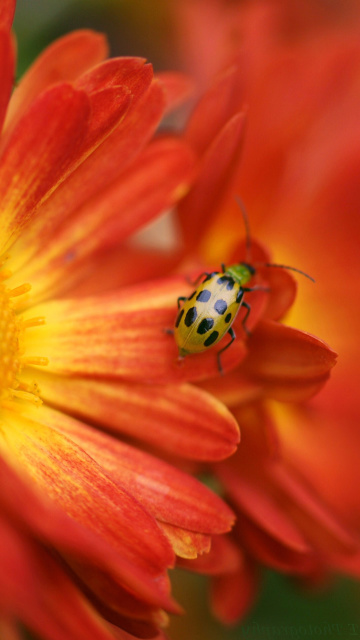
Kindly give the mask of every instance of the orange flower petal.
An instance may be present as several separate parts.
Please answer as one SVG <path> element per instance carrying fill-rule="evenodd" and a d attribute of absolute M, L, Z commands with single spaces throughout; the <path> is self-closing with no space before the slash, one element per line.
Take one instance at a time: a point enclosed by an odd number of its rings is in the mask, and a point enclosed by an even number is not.
<path fill-rule="evenodd" d="M 223 575 L 217 576 L 211 581 L 211 608 L 220 621 L 226 624 L 234 624 L 245 615 L 254 601 L 258 592 L 259 586 L 259 575 L 253 562 L 247 560 L 238 571 Z"/>
<path fill-rule="evenodd" d="M 31 210 L 44 197 L 60 178 L 82 146 L 82 136 L 85 135 L 86 125 L 89 115 L 89 106 L 87 96 L 83 93 L 77 92 L 68 85 L 59 85 L 42 95 L 22 119 L 2 153 L 0 160 L 0 179 L 1 199 L 4 205 L 2 220 L 2 237 L 4 242 L 10 238 L 15 239 L 28 221 Z M 15 175 L 17 188 L 13 188 Z M 31 152 L 31 163 L 29 159 L 29 152 Z"/>
<path fill-rule="evenodd" d="M 70 440 L 54 430 L 17 414 L 7 413 L 3 420 L 6 425 L 6 440 L 2 439 L 1 446 L 5 456 L 15 460 L 15 464 L 22 466 L 49 497 L 68 514 L 106 542 L 125 559 L 124 569 L 126 573 L 126 564 L 142 571 L 154 580 L 159 578 L 166 568 L 173 563 L 173 555 L 169 545 L 153 519 L 133 497 L 109 479 L 100 466 Z M 130 586 L 132 579 L 129 575 L 129 580 L 124 586 Z M 100 514 L 101 518 L 94 518 L 94 514 Z"/>
<path fill-rule="evenodd" d="M 125 116 L 114 130 L 91 154 L 55 191 L 41 207 L 41 215 L 37 216 L 35 223 L 23 234 L 15 252 L 17 271 L 31 257 L 35 260 L 39 251 L 60 236 L 62 228 L 68 224 L 68 219 L 90 199 L 97 199 L 103 191 L 119 178 L 125 167 L 129 165 L 146 144 L 156 128 L 164 109 L 164 99 L 162 89 L 155 83 L 148 87 L 152 74 L 151 67 L 143 64 L 141 60 L 135 59 L 136 67 L 133 59 L 124 59 L 117 69 L 117 75 L 122 68 L 125 90 L 131 93 L 131 102 Z"/>
<path fill-rule="evenodd" d="M 156 73 L 155 79 L 160 82 L 162 88 L 163 88 L 166 99 L 166 110 L 169 111 L 176 108 L 189 98 L 194 89 L 194 84 L 192 79 L 188 76 L 184 74 L 172 72 L 166 72 L 162 72 Z"/>
<path fill-rule="evenodd" d="M 173 454 L 196 460 L 220 460 L 233 453 L 239 441 L 239 430 L 235 419 L 226 408 L 209 394 L 188 384 L 159 386 L 95 380 L 84 378 L 70 378 L 48 375 L 39 371 L 36 375 L 42 398 L 52 405 L 66 409 L 66 411 L 109 427 L 117 434 L 126 434 Z M 30 373 L 26 378 L 30 382 L 33 377 Z"/>
<path fill-rule="evenodd" d="M 42 424 L 51 426 L 87 452 L 100 466 L 117 485 L 130 495 L 135 491 L 137 501 L 158 520 L 185 529 L 207 534 L 217 534 L 227 532 L 233 524 L 234 516 L 230 508 L 215 494 L 197 480 L 163 461 L 100 432 L 62 413 L 45 406 L 38 413 L 36 409 L 29 414 L 32 418 L 37 415 Z"/>
<path fill-rule="evenodd" d="M 135 381 L 153 382 L 159 384 L 206 378 L 219 375 L 215 350 L 187 357 L 181 364 L 177 359 L 177 350 L 173 336 L 165 334 L 165 330 L 173 325 L 176 314 L 176 298 L 189 288 L 180 276 L 133 287 L 101 298 L 101 308 L 98 298 L 82 299 L 80 306 L 78 300 L 66 300 L 42 304 L 31 309 L 31 317 L 41 316 L 46 318 L 46 326 L 34 327 L 31 332 L 31 339 L 28 344 L 26 334 L 24 344 L 28 354 L 42 353 L 49 358 L 48 370 L 57 373 L 83 373 L 114 377 L 122 377 Z M 241 340 L 236 340 L 230 349 L 225 352 L 221 362 L 225 371 L 239 363 L 245 354 L 245 346 Z"/>
<path fill-rule="evenodd" d="M 291 548 L 280 540 L 272 535 L 242 514 L 240 514 L 236 525 L 236 531 L 242 543 L 259 562 L 282 572 L 298 573 L 302 574 L 312 572 L 319 562 L 310 546 L 303 550 Z"/>
<path fill-rule="evenodd" d="M 16 0 L 2 0 L 0 8 L 0 28 L 10 29 L 13 19 L 15 11 L 16 5 Z"/>
<path fill-rule="evenodd" d="M 72 219 L 64 222 L 58 232 L 54 235 L 53 226 L 46 225 L 45 233 L 40 233 L 35 245 L 40 247 L 33 259 L 24 267 L 24 274 L 34 285 L 32 290 L 33 300 L 50 287 L 57 285 L 57 294 L 64 288 L 69 288 L 72 278 L 76 278 L 78 265 L 87 262 L 94 252 L 120 243 L 140 227 L 171 206 L 178 192 L 189 179 L 193 163 L 193 159 L 188 147 L 180 141 L 169 139 L 162 139 L 149 145 L 128 171 L 124 172 L 121 178 L 87 202 Z"/>
<path fill-rule="evenodd" d="M 36 60 L 21 79 L 12 96 L 10 102 L 5 125 L 6 133 L 11 129 L 28 108 L 36 96 L 53 84 L 65 81 L 73 81 L 88 69 L 105 59 L 108 51 L 106 40 L 103 35 L 89 30 L 80 30 L 71 33 L 57 40 L 49 46 L 45 50 Z"/>
<path fill-rule="evenodd" d="M 249 340 L 249 354 L 243 366 L 245 371 L 257 382 L 262 384 L 267 394 L 279 400 L 298 400 L 305 399 L 320 388 L 328 378 L 330 370 L 336 362 L 336 354 L 328 345 L 316 337 L 309 334 L 272 321 L 262 321 L 257 326 Z"/>
<path fill-rule="evenodd" d="M 239 111 L 243 103 L 243 97 L 239 92 L 239 87 L 238 76 L 239 70 L 235 65 L 224 71 L 216 77 L 212 85 L 200 100 L 196 107 L 187 124 L 186 135 L 188 139 L 194 147 L 199 155 L 203 155 L 210 146 L 221 130 Z"/>
<path fill-rule="evenodd" d="M 199 554 L 201 554 L 209 552 L 211 545 L 211 537 L 207 535 L 192 531 L 183 529 L 165 522 L 161 522 L 160 525 L 164 533 L 171 543 L 171 545 L 176 555 L 182 558 L 193 559 L 197 558 Z"/>
<path fill-rule="evenodd" d="M 180 610 L 168 595 L 168 586 L 157 579 L 155 589 L 153 581 L 146 572 L 127 560 L 105 539 L 69 516 L 45 495 L 40 493 L 36 485 L 30 486 L 28 477 L 24 473 L 21 479 L 5 463 L 0 457 L 0 477 L 2 489 L 0 496 L 0 508 L 23 532 L 28 531 L 31 537 L 35 537 L 47 547 L 55 547 L 73 566 L 77 558 L 77 573 L 85 572 L 98 582 L 100 574 L 103 585 L 106 582 L 118 595 L 121 590 L 123 601 L 126 595 L 126 606 L 130 608 L 129 591 L 120 588 L 120 584 L 128 584 L 131 591 L 130 602 L 139 608 L 139 601 L 134 595 L 142 599 L 141 606 L 143 611 L 146 603 L 153 607 L 162 607 L 175 613 Z M 17 507 L 18 503 L 24 505 L 20 511 Z"/>
<path fill-rule="evenodd" d="M 199 171 L 196 182 L 190 192 L 179 204 L 179 220 L 182 226 L 184 238 L 189 248 L 198 242 L 212 220 L 217 210 L 228 194 L 233 185 L 233 181 L 238 169 L 241 153 L 245 118 L 243 113 L 238 113 L 229 120 L 214 139 L 204 155 L 200 162 Z"/>
<path fill-rule="evenodd" d="M 46 548 L 35 543 L 33 538 L 27 537 L 21 529 L 16 530 L 7 522 L 0 518 L 0 562 L 2 569 L 0 573 L 0 596 L 1 608 L 24 622 L 26 626 L 42 636 L 64 640 L 77 637 L 87 637 L 96 640 L 114 640 L 110 627 L 90 606 L 69 576 Z M 117 637 L 121 640 L 127 637 L 119 630 Z"/>
<path fill-rule="evenodd" d="M 217 575 L 225 573 L 233 573 L 238 571 L 243 566 L 244 560 L 243 554 L 240 552 L 240 548 L 227 536 L 212 536 L 211 541 L 211 548 L 209 552 L 201 555 L 191 561 L 181 558 L 177 559 L 177 566 L 206 575 Z"/>
<path fill-rule="evenodd" d="M 0 30 L 0 131 L 1 131 L 11 92 L 14 78 L 15 56 L 13 41 L 9 33 Z M 1 21 L 1 15 L 0 17 L 0 23 Z"/>
<path fill-rule="evenodd" d="M 303 554 L 308 553 L 310 549 L 304 537 L 299 529 L 285 511 L 270 494 L 267 487 L 256 486 L 255 480 L 248 481 L 242 476 L 233 472 L 229 467 L 224 464 L 217 469 L 217 473 L 224 483 L 233 501 L 241 511 L 245 513 L 249 519 L 253 520 L 259 528 L 263 529 L 268 535 L 276 540 L 282 545 L 297 553 Z"/>
<path fill-rule="evenodd" d="M 286 500 L 288 512 L 292 514 L 293 519 L 301 528 L 312 543 L 323 552 L 353 554 L 358 548 L 358 543 L 348 528 L 339 521 L 334 513 L 316 494 L 314 488 L 301 478 L 299 473 L 279 465 L 275 465 L 270 468 L 271 479 L 283 493 Z"/>
<path fill-rule="evenodd" d="M 88 97 L 82 92 L 76 91 L 68 84 L 60 84 L 49 90 L 38 98 L 18 124 L 3 151 L 0 161 L 0 173 L 1 197 L 5 212 L 2 217 L 2 237 L 13 242 L 33 216 L 35 208 L 66 175 L 89 149 L 85 144 L 95 145 L 96 136 L 104 135 L 105 122 L 95 123 L 96 108 L 90 119 L 90 104 Z M 116 102 L 110 102 L 108 106 L 108 115 L 110 122 L 119 117 L 126 110 L 129 99 L 127 94 L 121 96 L 121 89 L 109 89 L 113 96 L 117 95 Z M 96 96 L 91 105 L 95 108 Z M 13 183 L 16 175 L 16 189 Z M 28 160 L 31 151 L 31 162 Z"/>

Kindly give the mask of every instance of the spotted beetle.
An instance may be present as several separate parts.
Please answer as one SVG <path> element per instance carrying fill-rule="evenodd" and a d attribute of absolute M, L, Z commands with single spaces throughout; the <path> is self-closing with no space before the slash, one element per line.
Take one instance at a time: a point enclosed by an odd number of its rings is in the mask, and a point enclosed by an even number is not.
<path fill-rule="evenodd" d="M 245 331 L 249 333 L 246 323 L 251 307 L 243 298 L 245 292 L 255 290 L 245 286 L 256 272 L 254 267 L 244 262 L 227 267 L 222 264 L 222 271 L 202 274 L 206 277 L 199 286 L 188 298 L 182 297 L 178 298 L 178 305 L 179 311 L 175 323 L 174 335 L 179 351 L 180 359 L 187 355 L 201 352 L 218 343 L 227 332 L 231 339 L 217 354 L 218 368 L 222 374 L 221 355 L 232 343 L 236 336 L 232 325 L 242 305 L 247 309 L 242 323 Z"/>
<path fill-rule="evenodd" d="M 246 312 L 242 321 L 242 325 L 245 331 L 249 336 L 250 332 L 246 325 L 251 309 L 250 305 L 244 300 L 244 293 L 256 290 L 270 291 L 266 287 L 260 286 L 246 287 L 255 274 L 257 269 L 246 261 L 226 267 L 222 264 L 222 271 L 206 272 L 200 275 L 200 278 L 205 276 L 202 282 L 188 298 L 182 296 L 178 298 L 178 311 L 173 332 L 179 351 L 179 360 L 188 355 L 202 352 L 215 345 L 228 333 L 231 339 L 217 354 L 218 372 L 223 373 L 221 362 L 221 355 L 233 342 L 236 336 L 232 326 L 236 317 L 242 306 L 246 308 Z M 277 267 L 295 271 L 314 281 L 309 275 L 298 269 L 285 265 L 265 263 L 255 266 L 272 267 Z M 241 201 L 239 201 L 245 223 L 246 233 L 247 253 L 250 254 L 250 236 L 247 217 Z"/>

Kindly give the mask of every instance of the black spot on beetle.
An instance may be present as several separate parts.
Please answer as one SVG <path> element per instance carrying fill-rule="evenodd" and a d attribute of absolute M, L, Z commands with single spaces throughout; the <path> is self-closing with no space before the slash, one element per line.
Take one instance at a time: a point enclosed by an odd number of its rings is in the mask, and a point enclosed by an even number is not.
<path fill-rule="evenodd" d="M 226 286 L 227 290 L 232 290 L 234 286 L 235 282 L 232 277 L 225 275 L 224 275 L 217 279 L 217 282 L 218 284 L 222 284 L 226 283 Z"/>
<path fill-rule="evenodd" d="M 232 278 L 229 278 L 229 279 L 227 283 L 227 287 L 225 287 L 229 290 L 232 290 L 234 286 L 235 282 Z"/>
<path fill-rule="evenodd" d="M 209 346 L 210 346 L 216 342 L 216 341 L 219 336 L 219 332 L 215 330 L 210 335 L 204 342 L 204 346 L 208 347 Z"/>
<path fill-rule="evenodd" d="M 204 289 L 197 295 L 196 300 L 200 302 L 208 302 L 211 296 L 211 292 L 209 290 L 205 289 Z"/>
<path fill-rule="evenodd" d="M 200 323 L 197 330 L 197 333 L 202 335 L 203 334 L 207 333 L 212 328 L 214 324 L 214 320 L 211 318 L 204 318 Z"/>
<path fill-rule="evenodd" d="M 193 324 L 197 317 L 197 312 L 196 307 L 191 307 L 187 312 L 185 318 L 185 324 L 188 328 L 189 327 Z"/>
<path fill-rule="evenodd" d="M 226 316 L 225 318 L 225 322 L 228 323 L 230 322 L 232 314 L 231 313 L 230 311 Z"/>
<path fill-rule="evenodd" d="M 236 299 L 236 303 L 240 303 L 243 297 L 244 293 L 242 289 L 240 288 L 237 294 Z"/>
<path fill-rule="evenodd" d="M 182 308 L 178 315 L 176 320 L 175 325 L 176 329 L 178 327 L 180 323 L 184 313 L 184 309 Z"/>
<path fill-rule="evenodd" d="M 221 299 L 218 299 L 214 305 L 214 308 L 219 315 L 220 315 L 224 314 L 227 309 L 227 304 L 225 300 Z"/>

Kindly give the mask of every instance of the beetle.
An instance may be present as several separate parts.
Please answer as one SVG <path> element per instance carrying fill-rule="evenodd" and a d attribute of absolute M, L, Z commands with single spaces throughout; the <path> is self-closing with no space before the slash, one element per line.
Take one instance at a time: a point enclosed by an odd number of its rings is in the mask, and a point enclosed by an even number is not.
<path fill-rule="evenodd" d="M 232 325 L 241 308 L 245 306 L 246 312 L 242 321 L 242 325 L 246 335 L 251 334 L 246 324 L 252 307 L 244 299 L 245 293 L 257 290 L 270 291 L 265 287 L 256 285 L 252 287 L 247 286 L 256 273 L 256 267 L 248 261 L 229 266 L 221 265 L 221 271 L 200 274 L 199 278 L 205 277 L 189 297 L 180 296 L 177 301 L 178 309 L 173 334 L 178 347 L 180 360 L 188 355 L 202 352 L 215 345 L 228 333 L 231 340 L 217 352 L 218 371 L 222 374 L 221 355 L 234 341 L 236 336 Z M 293 267 L 281 264 L 264 263 L 255 266 L 274 267 L 288 269 L 299 273 L 314 281 L 309 275 Z M 241 207 L 246 228 L 247 253 L 250 254 L 250 237 L 247 217 L 240 200 Z"/>
<path fill-rule="evenodd" d="M 256 271 L 254 267 L 250 264 L 242 262 L 226 267 L 222 264 L 222 271 L 201 274 L 206 277 L 188 298 L 182 296 L 178 298 L 178 312 L 175 322 L 174 335 L 179 351 L 180 359 L 190 354 L 198 353 L 206 350 L 219 342 L 227 332 L 231 339 L 217 354 L 218 369 L 222 374 L 221 355 L 232 343 L 236 336 L 232 326 L 236 317 L 242 306 L 247 309 L 242 322 L 245 333 L 250 334 L 246 324 L 251 308 L 249 304 L 243 299 L 245 293 L 260 287 L 246 287 Z"/>

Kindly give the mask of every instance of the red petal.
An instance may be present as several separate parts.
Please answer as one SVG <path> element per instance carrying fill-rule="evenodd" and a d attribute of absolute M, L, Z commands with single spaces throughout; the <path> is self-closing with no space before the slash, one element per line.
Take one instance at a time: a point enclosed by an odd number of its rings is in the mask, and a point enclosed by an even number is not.
<path fill-rule="evenodd" d="M 249 481 L 245 478 L 235 474 L 225 463 L 218 468 L 217 472 L 224 483 L 230 495 L 232 500 L 241 511 L 245 513 L 247 517 L 255 522 L 257 526 L 265 531 L 270 537 L 275 539 L 282 545 L 297 553 L 304 554 L 308 553 L 310 549 L 300 530 L 294 523 L 283 508 L 272 496 L 270 490 L 266 487 L 256 486 L 254 480 Z"/>
<path fill-rule="evenodd" d="M 220 460 L 233 453 L 239 441 L 239 429 L 233 416 L 224 406 L 209 394 L 187 384 L 180 385 L 152 386 L 126 383 L 50 376 L 39 371 L 36 376 L 43 399 L 70 412 L 111 428 L 114 433 L 128 435 L 149 443 L 172 454 L 198 460 Z"/>
<path fill-rule="evenodd" d="M 227 573 L 233 573 L 237 572 L 243 567 L 244 559 L 239 547 L 227 536 L 212 536 L 211 541 L 211 548 L 208 553 L 201 555 L 197 558 L 189 561 L 181 558 L 177 560 L 177 566 L 203 574 L 212 576 Z"/>
<path fill-rule="evenodd" d="M 40 352 L 49 358 L 48 370 L 58 373 L 80 373 L 126 378 L 130 380 L 162 384 L 194 379 L 202 379 L 219 375 L 215 350 L 187 357 L 181 364 L 177 361 L 177 350 L 173 336 L 165 334 L 165 330 L 173 325 L 176 314 L 176 298 L 189 288 L 179 276 L 132 287 L 115 294 L 103 296 L 99 307 L 99 298 L 82 298 L 80 307 L 77 300 L 67 300 L 39 305 L 31 310 L 31 316 L 45 316 L 47 325 L 33 328 L 28 346 L 30 356 Z M 245 345 L 238 339 L 223 355 L 222 364 L 225 371 L 239 362 L 245 355 Z"/>
<path fill-rule="evenodd" d="M 158 72 L 155 77 L 160 83 L 162 88 L 163 88 L 166 100 L 166 110 L 168 111 L 172 110 L 180 105 L 189 98 L 194 89 L 194 83 L 190 77 L 180 73 L 170 72 Z"/>
<path fill-rule="evenodd" d="M 166 536 L 169 540 L 177 556 L 190 559 L 195 559 L 199 554 L 206 553 L 210 550 L 211 544 L 211 540 L 210 536 L 196 532 L 182 529 L 176 526 L 171 525 L 168 523 L 161 522 L 160 525 Z"/>
<path fill-rule="evenodd" d="M 40 55 L 22 78 L 18 86 L 13 93 L 10 103 L 5 127 L 12 129 L 18 119 L 23 115 L 37 95 L 53 84 L 65 81 L 73 81 L 87 70 L 104 59 L 107 54 L 107 44 L 103 35 L 89 30 L 80 30 L 71 33 L 57 40 L 52 44 Z"/>
<path fill-rule="evenodd" d="M 265 565 L 282 572 L 297 573 L 301 574 L 305 573 L 312 572 L 318 563 L 318 559 L 313 551 L 310 547 L 305 550 L 297 550 L 288 546 L 278 539 L 267 533 L 264 529 L 257 526 L 254 522 L 243 515 L 240 514 L 236 527 L 241 542 L 258 561 Z"/>
<path fill-rule="evenodd" d="M 60 280 L 60 290 L 57 286 L 57 294 L 71 285 L 72 279 L 77 276 L 77 268 L 88 261 L 94 252 L 121 243 L 136 230 L 151 220 L 161 212 L 171 207 L 178 193 L 189 179 L 193 163 L 193 158 L 187 146 L 175 139 L 162 139 L 151 144 L 122 176 L 108 188 L 101 191 L 99 195 L 89 200 L 70 221 L 66 221 L 55 235 L 52 226 L 46 225 L 43 233 L 38 233 L 36 244 L 40 247 L 30 264 L 25 266 L 26 276 L 34 285 L 32 290 L 33 300 L 43 289 L 54 288 Z"/>
<path fill-rule="evenodd" d="M 169 597 L 166 589 L 160 590 L 160 581 L 156 582 L 155 589 L 153 582 L 144 571 L 137 568 L 123 557 L 118 554 L 117 550 L 101 537 L 69 516 L 61 509 L 57 508 L 53 502 L 49 500 L 47 496 L 38 492 L 36 485 L 30 485 L 28 475 L 24 475 L 22 480 L 8 467 L 0 456 L 0 476 L 2 490 L 0 494 L 0 503 L 2 511 L 13 521 L 19 525 L 19 530 L 29 531 L 31 537 L 35 537 L 47 547 L 55 547 L 61 555 L 79 564 L 89 572 L 101 571 L 102 579 L 106 576 L 112 585 L 113 589 L 120 590 L 119 584 L 128 583 L 132 594 L 136 593 L 143 601 L 142 605 L 144 608 L 144 601 L 158 607 L 160 606 L 173 611 L 177 611 L 175 604 Z M 17 507 L 18 503 L 23 505 L 20 511 Z M 126 592 L 122 590 L 123 597 Z M 126 598 L 129 599 L 129 591 Z M 133 600 L 137 601 L 134 595 Z"/>
<path fill-rule="evenodd" d="M 234 516 L 229 507 L 215 494 L 197 480 L 163 461 L 117 440 L 48 407 L 43 407 L 40 414 L 36 410 L 29 415 L 38 416 L 43 424 L 51 426 L 87 452 L 117 485 L 136 498 L 139 503 L 158 520 L 185 529 L 207 534 L 215 534 L 227 532 L 233 524 Z M 122 508 L 125 510 L 125 500 Z"/>
<path fill-rule="evenodd" d="M 223 127 L 237 114 L 241 107 L 244 99 L 239 95 L 238 68 L 235 66 L 227 69 L 220 74 L 215 80 L 213 84 L 204 95 L 196 107 L 188 123 L 187 127 L 186 136 L 194 147 L 199 155 L 203 155 L 211 145 Z"/>
<path fill-rule="evenodd" d="M 88 98 L 85 94 L 74 91 L 69 85 L 60 85 L 41 96 L 22 119 L 2 153 L 0 161 L 0 193 L 5 212 L 2 216 L 2 232 L 3 242 L 13 241 L 19 235 L 31 216 L 34 208 L 58 182 L 69 167 L 82 146 L 82 138 L 85 134 L 89 112 Z"/>
<path fill-rule="evenodd" d="M 216 212 L 225 199 L 233 185 L 233 181 L 238 169 L 244 132 L 244 113 L 238 113 L 228 121 L 215 138 L 200 162 L 199 172 L 194 185 L 190 192 L 179 204 L 179 219 L 183 229 L 184 238 L 189 246 L 197 243 L 213 218 Z"/>
<path fill-rule="evenodd" d="M 35 223 L 21 239 L 16 251 L 17 269 L 41 249 L 61 233 L 62 226 L 66 227 L 69 217 L 88 200 L 96 198 L 112 184 L 121 174 L 148 142 L 156 127 L 162 114 L 164 106 L 163 94 L 159 86 L 154 82 L 146 92 L 146 89 L 152 77 L 151 68 L 136 58 L 138 68 L 134 69 L 131 60 L 126 59 L 119 64 L 118 73 L 123 70 L 125 89 L 131 91 L 131 103 L 124 117 L 115 129 L 89 157 L 61 184 L 41 208 Z"/>
<path fill-rule="evenodd" d="M 249 353 L 244 364 L 244 370 L 257 382 L 263 385 L 267 394 L 279 400 L 298 400 L 307 398 L 321 387 L 328 378 L 330 370 L 336 362 L 336 355 L 326 343 L 307 333 L 270 321 L 263 321 L 258 324 L 249 340 Z"/>
<path fill-rule="evenodd" d="M 307 485 L 305 480 L 294 470 L 288 470 L 283 466 L 275 465 L 270 468 L 271 478 L 282 491 L 288 504 L 287 508 L 289 512 L 311 541 L 323 553 L 354 553 L 358 547 L 358 542 L 347 528 L 337 519 L 336 515 L 322 500 L 311 485 Z"/>
<path fill-rule="evenodd" d="M 259 587 L 259 576 L 255 566 L 252 562 L 248 561 L 236 572 L 223 575 L 214 578 L 211 583 L 211 605 L 212 609 L 221 622 L 225 624 L 234 624 L 246 614 L 256 598 Z"/>
<path fill-rule="evenodd" d="M 11 92 L 14 78 L 15 56 L 13 41 L 9 33 L 0 30 L 0 131 L 1 131 Z M 0 16 L 0 23 L 1 21 L 1 14 Z"/>
<path fill-rule="evenodd" d="M 0 28 L 9 29 L 11 28 L 16 6 L 16 0 L 2 0 L 0 7 Z"/>
<path fill-rule="evenodd" d="M 0 576 L 0 596 L 1 608 L 20 620 L 29 628 L 44 637 L 50 637 L 55 640 L 67 640 L 71 638 L 85 637 L 97 640 L 112 640 L 114 636 L 109 627 L 91 607 L 69 577 L 47 549 L 34 542 L 33 538 L 25 536 L 23 531 L 14 529 L 9 523 L 0 519 L 0 562 L 2 569 Z M 118 639 L 125 638 L 119 629 Z"/>
<path fill-rule="evenodd" d="M 8 412 L 4 420 L 7 435 L 3 450 L 27 471 L 36 485 L 69 515 L 107 543 L 125 560 L 124 569 L 126 574 L 127 567 L 132 565 L 135 572 L 139 569 L 146 575 L 154 580 L 159 579 L 166 569 L 174 561 L 171 548 L 157 526 L 155 521 L 140 505 L 133 496 L 111 481 L 100 466 L 70 440 L 54 430 L 17 415 L 16 419 Z M 123 585 L 129 588 L 133 579 L 130 575 Z"/>

